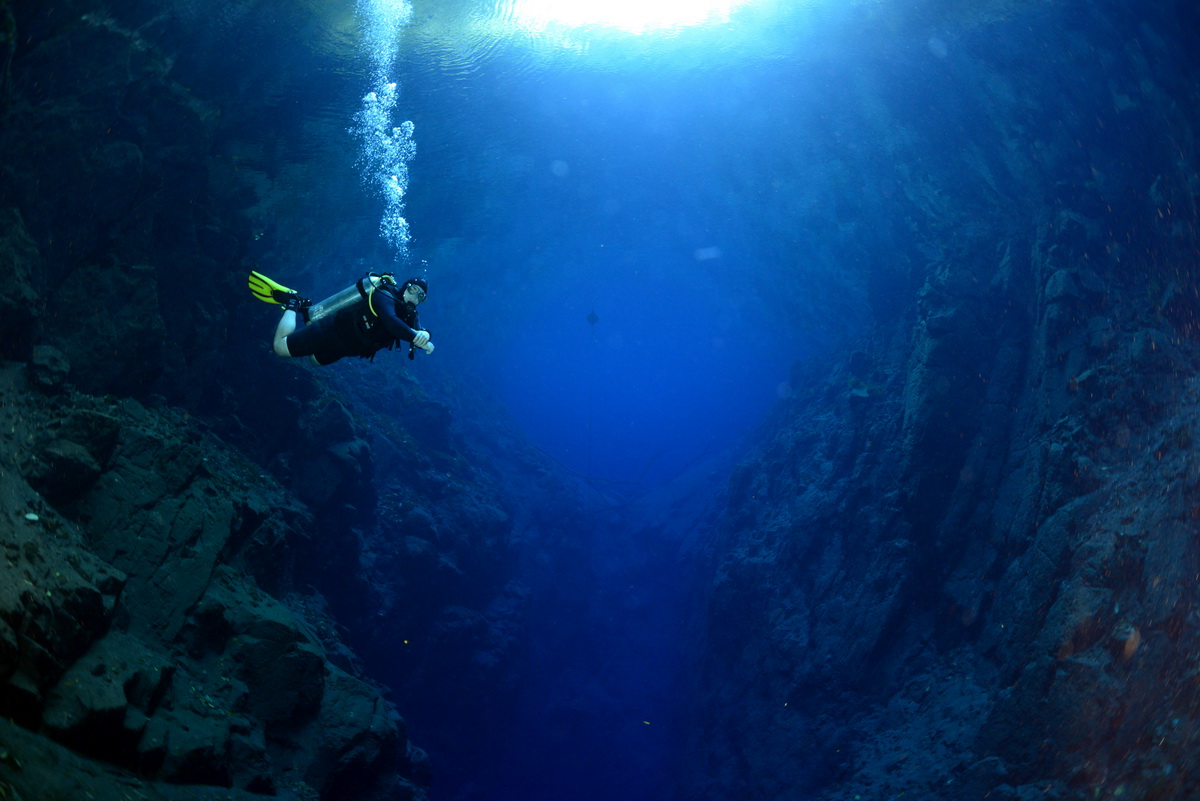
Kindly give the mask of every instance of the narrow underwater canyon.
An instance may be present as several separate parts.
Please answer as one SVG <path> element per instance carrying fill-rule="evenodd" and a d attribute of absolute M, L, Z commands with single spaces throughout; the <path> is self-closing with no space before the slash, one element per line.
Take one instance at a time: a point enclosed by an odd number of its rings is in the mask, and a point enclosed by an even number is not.
<path fill-rule="evenodd" d="M 23 799 L 553 799 L 1186 799 L 1195 783 L 1198 541 L 1197 231 L 1197 11 L 1182 1 L 1145 8 L 1060 2 L 927 3 L 896 13 L 857 3 L 854 20 L 883 22 L 891 45 L 806 62 L 742 85 L 783 106 L 781 148 L 751 118 L 737 146 L 715 149 L 710 126 L 697 134 L 711 177 L 685 204 L 718 208 L 763 268 L 717 273 L 757 299 L 762 328 L 821 334 L 797 358 L 766 418 L 734 447 L 706 454 L 660 486 L 626 489 L 588 480 L 531 442 L 498 400 L 471 384 L 488 350 L 455 369 L 390 354 L 320 373 L 270 354 L 271 316 L 245 293 L 245 273 L 262 259 L 312 277 L 374 234 L 370 199 L 312 165 L 336 159 L 294 137 L 296 129 L 342 132 L 343 123 L 316 90 L 360 75 L 319 32 L 349 12 L 336 4 L 162 4 L 9 1 L 0 6 L 0 359 L 0 796 Z M 431 251 L 460 273 L 430 295 L 463 336 L 497 324 L 479 317 L 493 251 L 527 246 L 517 215 L 548 240 L 576 214 L 519 173 L 529 157 L 514 135 L 482 144 L 443 125 L 428 167 L 414 162 L 413 218 L 434 219 Z M 820 103 L 790 105 L 788 81 L 821 74 Z M 344 198 L 346 218 L 313 225 L 315 195 Z M 685 225 L 649 215 L 638 236 L 676 241 Z M 539 280 L 550 255 L 526 276 L 506 262 L 507 283 Z M 443 169 L 437 154 L 455 147 L 471 155 Z"/>

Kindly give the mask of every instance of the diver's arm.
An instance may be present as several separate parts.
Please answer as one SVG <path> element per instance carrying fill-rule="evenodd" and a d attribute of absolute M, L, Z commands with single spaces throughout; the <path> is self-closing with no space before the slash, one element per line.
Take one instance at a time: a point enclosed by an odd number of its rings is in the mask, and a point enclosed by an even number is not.
<path fill-rule="evenodd" d="M 412 343 L 416 347 L 424 349 L 428 353 L 434 352 L 428 331 L 412 329 L 396 312 L 396 305 L 398 301 L 389 294 L 377 293 L 375 307 L 379 317 L 388 331 L 398 339 Z"/>

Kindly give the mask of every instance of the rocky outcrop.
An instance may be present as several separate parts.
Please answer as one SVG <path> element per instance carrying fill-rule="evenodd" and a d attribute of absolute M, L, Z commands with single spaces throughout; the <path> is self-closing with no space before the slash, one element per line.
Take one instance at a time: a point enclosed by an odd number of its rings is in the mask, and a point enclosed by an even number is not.
<path fill-rule="evenodd" d="M 183 783 L 306 798 L 317 792 L 342 799 L 420 796 L 431 774 L 423 752 L 409 745 L 401 717 L 367 676 L 395 684 L 400 701 L 421 705 L 428 728 L 439 713 L 429 688 L 462 662 L 458 714 L 447 715 L 440 743 L 454 743 L 474 728 L 473 705 L 513 682 L 523 588 L 510 585 L 512 520 L 491 477 L 464 459 L 446 406 L 423 396 L 415 380 L 392 376 L 379 364 L 359 397 L 269 353 L 273 315 L 245 292 L 246 254 L 290 192 L 276 189 L 296 130 L 271 100 L 288 70 L 322 70 L 288 42 L 271 58 L 258 48 L 287 12 L 270 2 L 239 4 L 237 25 L 198 7 L 74 0 L 50 4 L 16 0 L 0 9 L 0 150 L 0 358 L 7 359 L 4 454 L 11 495 L 14 592 L 1 613 L 0 710 L 37 737 L 13 734 L 13 759 L 25 767 L 0 783 L 32 799 L 50 764 L 69 764 L 81 777 L 62 777 L 61 787 L 77 787 L 114 768 L 133 773 L 168 797 Z M 302 273 L 316 248 L 267 237 L 255 256 Z"/>
<path fill-rule="evenodd" d="M 1056 328 L 1058 294 L 1041 291 L 1065 280 L 1060 268 L 1037 260 L 1036 334 L 1027 340 L 1001 325 L 993 353 L 975 352 L 983 390 L 954 391 L 954 370 L 928 368 L 940 347 L 930 336 L 971 343 L 971 331 L 935 330 L 922 315 L 908 362 L 874 372 L 875 397 L 857 402 L 849 370 L 840 369 L 794 405 L 785 428 L 735 473 L 710 601 L 703 738 L 693 742 L 719 765 L 689 798 L 743 791 L 764 798 L 919 795 L 925 798 L 1024 797 L 1050 787 L 1058 798 L 1083 797 L 1104 784 L 1123 786 L 1134 797 L 1171 797 L 1194 780 L 1190 707 L 1194 557 L 1189 546 L 1195 479 L 1187 467 L 1197 399 L 1195 345 L 1142 308 L 1106 316 L 1078 315 L 1067 329 Z M 1082 285 L 1096 276 L 1083 266 L 1068 273 Z"/>
<path fill-rule="evenodd" d="M 876 328 L 855 354 L 809 367 L 794 385 L 810 387 L 782 408 L 759 449 L 734 472 L 721 530 L 709 542 L 712 562 L 699 694 L 683 798 L 1086 798 L 1104 793 L 1142 799 L 1185 797 L 1196 782 L 1194 707 L 1195 471 L 1188 468 L 1198 392 L 1193 229 L 1172 222 L 1169 208 L 1196 209 L 1195 162 L 1176 160 L 1161 130 L 1192 142 L 1197 121 L 1178 117 L 1181 107 L 1194 108 L 1194 91 L 1146 67 L 1142 42 L 1127 38 L 1123 11 L 1109 7 L 1085 31 L 1112 81 L 1053 119 L 1100 119 L 1075 144 L 1088 152 L 1092 182 L 1064 151 L 1025 163 L 1009 150 L 1004 170 L 956 160 L 935 192 L 909 192 L 911 218 L 924 221 L 907 269 L 918 287 L 907 307 L 889 315 L 877 306 Z M 1141 121 L 1122 117 L 1128 106 L 1106 101 L 1109 89 L 1140 79 Z M 1105 130 L 1117 129 L 1143 146 L 1136 164 L 1115 156 Z M 962 153 L 991 136 L 989 125 L 962 130 Z M 1156 58 L 1174 58 L 1176 43 L 1153 38 Z M 978 76 L 990 74 L 986 63 L 959 67 Z M 1143 26 L 1173 24 L 1170 11 Z M 1027 212 L 1032 223 L 1013 220 L 1013 208 Z"/>
<path fill-rule="evenodd" d="M 124 771 L 123 785 L 183 798 L 171 785 L 201 785 L 300 799 L 327 795 L 334 787 L 343 798 L 420 798 L 424 793 L 407 777 L 426 777 L 422 754 L 408 745 L 402 719 L 346 655 L 335 630 L 303 595 L 290 595 L 294 561 L 314 529 L 310 515 L 260 471 L 175 411 L 151 410 L 132 400 L 101 400 L 62 388 L 52 404 L 31 390 L 23 364 L 0 367 L 4 462 L 0 465 L 1 539 L 6 558 L 0 566 L 0 713 L 55 744 L 15 734 L 0 761 L 0 786 L 27 799 L 41 798 L 53 781 L 81 781 L 89 773 Z M 91 758 L 110 767 L 82 769 L 78 777 L 47 777 L 55 762 Z"/>

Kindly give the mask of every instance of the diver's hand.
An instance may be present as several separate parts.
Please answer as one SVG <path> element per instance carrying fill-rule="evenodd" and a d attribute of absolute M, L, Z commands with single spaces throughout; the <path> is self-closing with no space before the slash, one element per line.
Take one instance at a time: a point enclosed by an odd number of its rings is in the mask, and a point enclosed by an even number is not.
<path fill-rule="evenodd" d="M 430 336 L 428 332 L 424 330 L 416 331 L 413 342 L 413 346 L 423 349 L 428 354 L 432 354 L 434 347 L 430 340 Z"/>

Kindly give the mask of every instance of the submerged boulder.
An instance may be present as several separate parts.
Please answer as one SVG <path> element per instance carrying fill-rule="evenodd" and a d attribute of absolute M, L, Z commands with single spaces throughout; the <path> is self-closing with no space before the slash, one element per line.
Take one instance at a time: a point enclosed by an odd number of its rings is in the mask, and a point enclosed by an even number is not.
<path fill-rule="evenodd" d="M 120 425 L 114 417 L 91 409 L 68 408 L 62 416 L 48 418 L 35 442 L 24 468 L 25 477 L 35 488 L 54 501 L 61 502 L 77 496 L 94 484 L 107 464 L 117 441 Z"/>
<path fill-rule="evenodd" d="M 70 364 L 66 357 L 59 349 L 49 345 L 37 345 L 33 347 L 29 365 L 29 375 L 32 386 L 47 395 L 57 395 L 65 389 L 67 380 L 70 370 Z"/>

